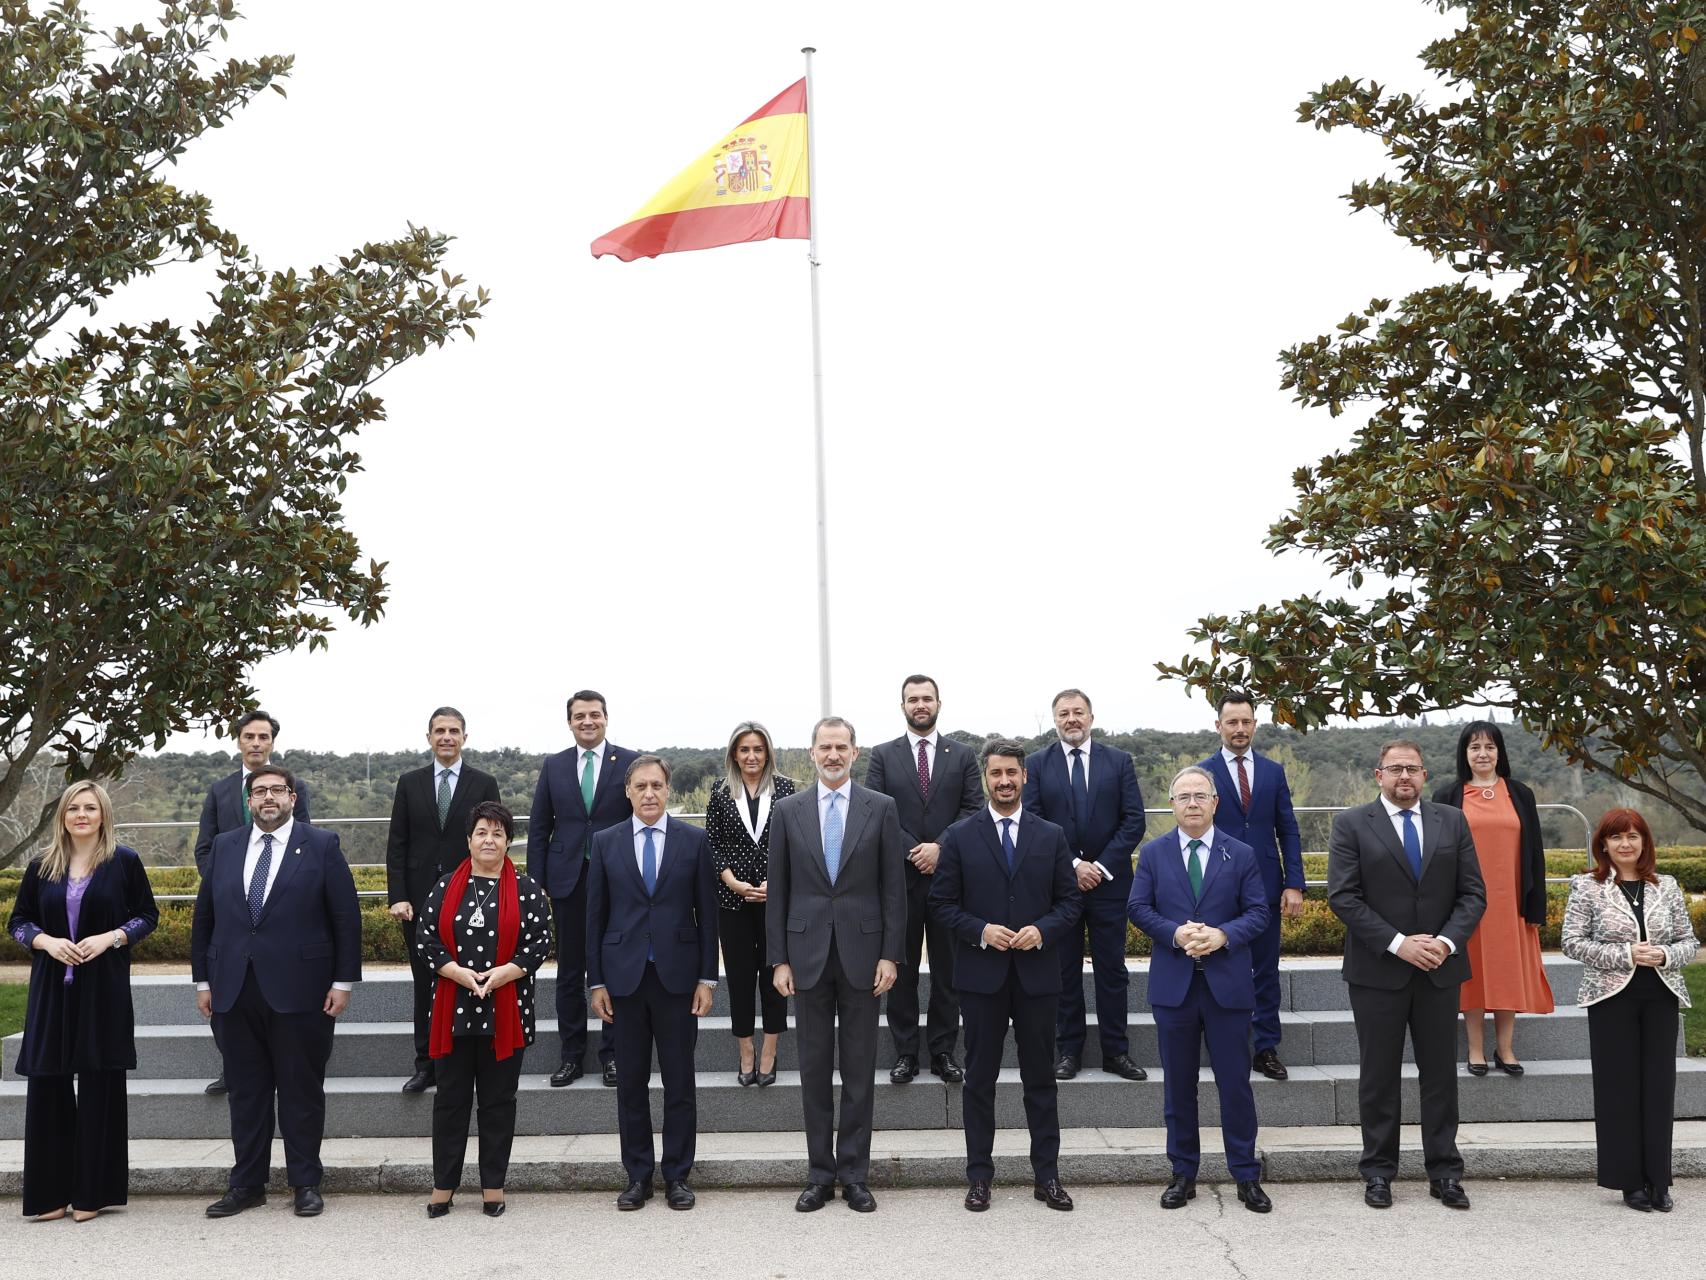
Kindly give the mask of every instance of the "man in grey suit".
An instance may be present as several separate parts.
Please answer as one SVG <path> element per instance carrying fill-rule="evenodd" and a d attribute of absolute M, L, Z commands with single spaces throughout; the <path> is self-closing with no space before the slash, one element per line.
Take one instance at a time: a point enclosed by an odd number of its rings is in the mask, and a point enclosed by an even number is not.
<path fill-rule="evenodd" d="M 1398 1168 L 1402 1057 L 1407 1028 L 1419 1077 L 1423 1150 L 1431 1195 L 1449 1208 L 1468 1209 L 1470 1202 L 1461 1185 L 1463 1162 L 1457 1146 L 1456 1028 L 1460 986 L 1470 975 L 1464 947 L 1486 908 L 1485 890 L 1471 833 L 1461 810 L 1421 800 L 1426 774 L 1418 744 L 1399 739 L 1384 745 L 1375 774 L 1382 792 L 1378 801 L 1341 812 L 1334 821 L 1329 846 L 1329 902 L 1347 929 L 1343 969 L 1359 1043 L 1359 1104 L 1364 1146 L 1358 1168 L 1365 1180 L 1365 1203 L 1379 1209 L 1392 1205 L 1391 1182 Z"/>
<path fill-rule="evenodd" d="M 851 767 L 858 753 L 853 725 L 832 715 L 814 725 L 811 750 L 818 783 L 776 803 L 772 811 L 769 850 L 767 946 L 777 992 L 794 998 L 810 1178 L 794 1208 L 806 1213 L 824 1207 L 838 1178 L 850 1209 L 873 1212 L 877 1204 L 868 1186 L 879 1000 L 896 982 L 906 923 L 903 844 L 894 800 L 851 782 Z M 839 1130 L 836 1125 L 831 1068 L 838 1056 L 842 1091 Z"/>
<path fill-rule="evenodd" d="M 902 683 L 902 709 L 908 732 L 873 748 L 864 785 L 889 796 L 896 802 L 906 860 L 907 916 L 904 961 L 885 1005 L 897 1057 L 889 1076 L 893 1084 L 909 1083 L 919 1072 L 919 978 L 925 939 L 932 969 L 927 1034 L 931 1072 L 949 1083 L 963 1083 L 964 1069 L 954 1056 L 960 1011 L 954 984 L 954 936 L 930 916 L 928 902 L 939 853 L 938 838 L 951 824 L 984 810 L 983 790 L 974 750 L 946 739 L 935 730 L 941 706 L 937 683 L 927 675 L 910 675 Z"/>

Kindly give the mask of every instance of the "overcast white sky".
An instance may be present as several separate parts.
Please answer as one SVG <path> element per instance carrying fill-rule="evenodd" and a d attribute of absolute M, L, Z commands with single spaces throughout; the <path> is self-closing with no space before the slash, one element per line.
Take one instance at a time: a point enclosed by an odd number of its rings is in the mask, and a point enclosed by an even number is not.
<path fill-rule="evenodd" d="M 609 696 L 612 740 L 636 746 L 720 744 L 736 720 L 763 719 L 784 745 L 802 744 L 817 710 L 807 245 L 782 240 L 625 264 L 587 252 L 681 166 L 803 72 L 798 47 L 814 44 L 824 335 L 835 706 L 872 742 L 899 732 L 898 679 L 916 668 L 941 680 L 944 728 L 1035 732 L 1060 686 L 1089 690 L 1103 728 L 1207 726 L 1213 713 L 1152 670 L 1186 651 L 1192 620 L 1327 584 L 1318 563 L 1263 550 L 1265 528 L 1289 505 L 1291 471 L 1345 442 L 1351 426 L 1296 407 L 1278 388 L 1277 353 L 1365 304 L 1441 278 L 1439 269 L 1339 196 L 1382 162 L 1367 140 L 1298 125 L 1295 105 L 1322 82 L 1349 73 L 1437 93 L 1415 56 L 1448 22 L 1430 7 L 1402 0 L 1175 6 L 653 3 L 627 11 L 576 5 L 247 0 L 230 52 L 296 54 L 288 101 L 270 94 L 190 150 L 179 172 L 272 268 L 306 267 L 419 222 L 458 236 L 449 265 L 494 295 L 477 340 L 426 354 L 381 383 L 390 420 L 366 431 L 346 513 L 367 554 L 390 563 L 391 606 L 374 628 L 341 627 L 328 653 L 275 656 L 257 668 L 262 703 L 285 723 L 281 746 L 349 751 L 417 745 L 431 707 L 454 702 L 469 716 L 472 747 L 561 748 L 565 693 L 589 685 Z M 194 320 L 206 280 L 181 269 L 103 311 Z M 103 27 L 152 15 L 142 0 L 88 0 Z"/>

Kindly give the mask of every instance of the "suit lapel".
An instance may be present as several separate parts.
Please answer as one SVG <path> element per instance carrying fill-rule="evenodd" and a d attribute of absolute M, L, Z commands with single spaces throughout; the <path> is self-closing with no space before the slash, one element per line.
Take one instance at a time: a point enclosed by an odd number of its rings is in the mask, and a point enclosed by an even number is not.
<path fill-rule="evenodd" d="M 866 789 L 850 783 L 847 788 L 848 814 L 845 822 L 841 852 L 841 869 L 845 868 L 865 823 L 872 802 Z"/>
<path fill-rule="evenodd" d="M 1228 859 L 1226 839 L 1217 829 L 1215 833 L 1216 839 L 1212 845 L 1205 844 L 1203 851 L 1204 862 L 1201 894 L 1197 897 L 1199 903 L 1206 900 L 1220 868 Z"/>
<path fill-rule="evenodd" d="M 1005 852 L 1001 845 L 999 822 L 989 817 L 987 810 L 976 824 L 995 869 L 1004 879 L 1013 875 L 1029 844 L 1029 823 L 1022 820 L 1018 823 L 1018 831 L 1016 839 L 1016 853 L 1013 872 L 1009 871 Z"/>
<path fill-rule="evenodd" d="M 1437 806 L 1428 801 L 1418 801 L 1418 808 L 1420 812 L 1422 828 L 1422 872 L 1424 877 L 1438 847 L 1443 820 Z"/>
<path fill-rule="evenodd" d="M 301 856 L 305 842 L 305 835 L 302 823 L 293 823 L 289 844 L 281 854 L 275 852 L 275 857 L 282 857 L 277 874 L 266 898 L 257 925 L 269 916 L 275 905 L 283 896 L 302 861 Z"/>
<path fill-rule="evenodd" d="M 918 773 L 916 756 L 912 750 L 910 738 L 903 736 L 899 741 L 900 753 L 908 762 L 907 772 L 910 776 L 913 789 L 919 794 L 921 801 L 928 802 L 928 797 L 924 794 L 921 780 Z M 942 743 L 939 739 L 935 755 L 937 765 L 941 761 Z M 937 769 L 933 768 L 931 775 L 932 789 L 934 789 Z"/>
<path fill-rule="evenodd" d="M 1209 759 L 1207 767 L 1215 782 L 1217 794 L 1225 796 L 1232 806 L 1248 816 L 1241 802 L 1235 780 L 1228 769 L 1222 754 L 1217 751 Z"/>
<path fill-rule="evenodd" d="M 815 780 L 805 794 L 808 798 L 807 804 L 799 806 L 800 822 L 803 827 L 806 844 L 827 883 L 827 864 L 823 848 L 817 784 Z"/>
<path fill-rule="evenodd" d="M 1383 803 L 1376 801 L 1370 806 L 1369 821 L 1377 840 L 1384 845 L 1389 854 L 1402 869 L 1406 877 L 1414 882 L 1415 878 L 1406 853 Z"/>
<path fill-rule="evenodd" d="M 597 810 L 607 796 L 610 788 L 621 785 L 616 777 L 617 771 L 616 764 L 617 760 L 616 749 L 607 742 L 603 746 L 602 759 L 595 788 L 592 809 Z M 587 817 L 591 818 L 590 811 Z"/>

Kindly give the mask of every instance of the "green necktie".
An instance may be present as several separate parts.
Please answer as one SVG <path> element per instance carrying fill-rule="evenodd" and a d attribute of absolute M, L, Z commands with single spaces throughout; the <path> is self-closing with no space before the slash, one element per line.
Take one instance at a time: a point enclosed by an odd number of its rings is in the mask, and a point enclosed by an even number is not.
<path fill-rule="evenodd" d="M 1194 899 L 1200 900 L 1203 874 L 1201 850 L 1204 843 L 1199 839 L 1191 839 L 1188 844 L 1188 849 L 1190 856 L 1188 867 L 1189 876 Z"/>
<path fill-rule="evenodd" d="M 581 792 L 585 809 L 590 820 L 595 787 L 594 754 L 588 750 L 583 757 L 583 771 L 581 779 Z M 590 829 L 583 848 L 583 857 L 590 858 Z"/>
<path fill-rule="evenodd" d="M 239 787 L 243 819 L 244 825 L 248 825 L 252 820 L 246 785 L 247 781 L 247 774 L 240 781 Z"/>
<path fill-rule="evenodd" d="M 445 827 L 451 806 L 452 798 L 451 769 L 445 768 L 440 773 L 439 782 L 437 792 L 437 804 L 438 818 L 441 830 Z"/>

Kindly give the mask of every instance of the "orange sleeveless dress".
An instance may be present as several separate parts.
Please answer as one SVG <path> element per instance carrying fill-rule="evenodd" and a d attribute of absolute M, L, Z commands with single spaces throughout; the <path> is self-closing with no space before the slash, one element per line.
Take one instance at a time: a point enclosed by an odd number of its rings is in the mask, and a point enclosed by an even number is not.
<path fill-rule="evenodd" d="M 1465 782 L 1462 802 L 1486 887 L 1487 909 L 1467 948 L 1471 977 L 1460 989 L 1460 1009 L 1510 1010 L 1521 1013 L 1542 1014 L 1554 1012 L 1554 999 L 1544 971 L 1538 927 L 1524 921 L 1521 909 L 1521 824 L 1504 780 L 1498 779 L 1491 799 L 1484 798 L 1480 787 Z"/>

